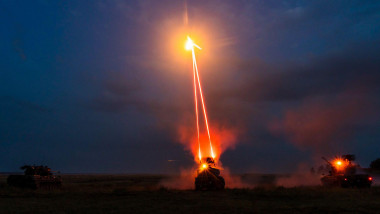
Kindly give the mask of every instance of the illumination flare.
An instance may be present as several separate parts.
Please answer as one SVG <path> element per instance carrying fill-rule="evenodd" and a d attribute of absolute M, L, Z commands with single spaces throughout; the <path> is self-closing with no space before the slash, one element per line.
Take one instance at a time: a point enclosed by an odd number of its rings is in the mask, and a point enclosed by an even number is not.
<path fill-rule="evenodd" d="M 185 49 L 188 50 L 194 50 L 194 47 L 198 48 L 199 50 L 203 49 L 201 48 L 196 44 L 192 41 L 192 40 L 189 36 L 187 37 L 188 39 L 185 45 Z"/>

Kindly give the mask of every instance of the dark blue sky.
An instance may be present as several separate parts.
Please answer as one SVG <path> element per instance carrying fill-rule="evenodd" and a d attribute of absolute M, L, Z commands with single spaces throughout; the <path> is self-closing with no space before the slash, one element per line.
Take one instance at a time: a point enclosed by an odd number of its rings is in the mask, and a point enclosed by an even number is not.
<path fill-rule="evenodd" d="M 187 1 L 189 24 L 184 23 L 184 1 L 124 1 L 120 0 L 100 1 L 31 1 L 1 0 L 0 5 L 0 117 L 0 171 L 15 171 L 23 164 L 46 164 L 63 172 L 169 173 L 193 164 L 192 157 L 179 141 L 177 128 L 182 124 L 188 122 L 193 113 L 191 59 L 182 46 L 187 34 L 194 36 L 203 48 L 198 57 L 211 124 L 219 124 L 241 130 L 234 149 L 226 151 L 221 158 L 223 164 L 234 172 L 292 172 L 302 165 L 311 165 L 319 161 L 321 155 L 330 157 L 336 154 L 355 153 L 363 166 L 368 166 L 371 160 L 380 157 L 380 1 L 221 1 Z"/>

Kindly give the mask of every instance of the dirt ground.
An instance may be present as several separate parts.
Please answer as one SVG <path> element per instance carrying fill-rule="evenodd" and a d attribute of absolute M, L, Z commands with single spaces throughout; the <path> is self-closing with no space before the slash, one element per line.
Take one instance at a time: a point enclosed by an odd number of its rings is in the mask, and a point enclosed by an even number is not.
<path fill-rule="evenodd" d="M 44 190 L 26 190 L 9 187 L 6 183 L 6 175 L 0 175 L 0 213 L 182 213 L 296 213 L 380 213 L 380 187 L 374 187 L 370 189 L 355 189 L 325 188 L 320 186 L 300 187 L 287 188 L 274 185 L 258 185 L 252 188 L 226 189 L 222 191 L 209 191 L 179 190 L 167 188 L 161 185 L 161 180 L 167 177 L 156 175 L 62 175 L 64 183 L 62 189 L 50 191 Z M 242 177 L 247 180 L 274 180 L 275 176 L 246 175 Z"/>

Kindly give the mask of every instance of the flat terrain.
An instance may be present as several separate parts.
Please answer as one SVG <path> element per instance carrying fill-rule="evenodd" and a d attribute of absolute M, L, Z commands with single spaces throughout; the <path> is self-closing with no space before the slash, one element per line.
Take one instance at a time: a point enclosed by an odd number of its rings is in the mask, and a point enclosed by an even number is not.
<path fill-rule="evenodd" d="M 41 190 L 36 191 L 19 189 L 8 187 L 6 183 L 6 175 L 0 175 L 0 213 L 182 213 L 278 213 L 380 213 L 380 187 L 375 187 L 368 189 L 343 189 L 337 188 L 329 189 L 318 186 L 287 188 L 270 185 L 247 189 L 227 189 L 223 191 L 199 192 L 192 190 L 180 190 L 168 189 L 161 186 L 160 181 L 165 177 L 156 175 L 63 175 L 64 185 L 62 189 L 53 191 Z"/>

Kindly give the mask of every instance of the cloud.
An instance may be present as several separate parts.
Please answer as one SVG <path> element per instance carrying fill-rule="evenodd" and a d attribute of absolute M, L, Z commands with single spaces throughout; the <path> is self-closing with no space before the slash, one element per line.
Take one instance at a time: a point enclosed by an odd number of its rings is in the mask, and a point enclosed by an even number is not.
<path fill-rule="evenodd" d="M 363 83 L 361 87 L 366 87 L 369 91 L 376 91 L 380 89 L 380 73 L 377 71 L 380 64 L 379 56 L 376 50 L 379 46 L 374 43 L 368 43 L 358 47 L 352 47 L 342 50 L 337 53 L 327 54 L 326 56 L 313 58 L 306 63 L 283 63 L 281 66 L 273 65 L 260 61 L 251 60 L 253 61 L 243 60 L 231 63 L 230 67 L 234 66 L 233 77 L 234 82 L 231 83 L 225 82 L 229 87 L 211 87 L 212 95 L 215 96 L 233 97 L 241 100 L 253 102 L 270 101 L 294 101 L 303 99 L 312 96 L 327 95 L 337 93 L 346 88 L 348 83 L 352 81 Z M 358 84 L 351 86 L 356 88 Z M 216 83 L 212 85 L 221 85 Z"/>
<path fill-rule="evenodd" d="M 361 92 L 357 93 L 351 91 L 348 93 L 344 93 L 327 97 L 322 97 L 311 99 L 306 99 L 296 106 L 285 109 L 283 117 L 270 123 L 270 128 L 274 134 L 284 135 L 292 144 L 303 150 L 310 149 L 319 154 L 323 153 L 333 154 L 346 147 L 351 143 L 349 139 L 355 135 L 358 130 L 358 126 L 371 122 L 371 117 L 377 114 L 371 98 Z"/>
<path fill-rule="evenodd" d="M 344 90 L 350 81 L 359 79 L 363 82 L 369 82 L 366 87 L 370 87 L 374 90 L 378 90 L 380 75 L 377 71 L 380 59 L 377 53 L 379 48 L 379 39 L 366 41 L 362 40 L 353 42 L 345 43 L 338 48 L 311 57 L 303 56 L 298 60 L 283 62 L 279 64 L 275 61 L 266 60 L 255 57 L 248 58 L 235 55 L 224 56 L 219 53 L 201 68 L 203 82 L 207 88 L 208 103 L 214 111 L 225 108 L 230 108 L 229 99 L 239 102 L 257 103 L 262 102 L 286 102 L 299 101 L 308 97 L 334 94 Z M 370 16 L 378 14 L 375 10 L 371 10 L 367 3 L 353 3 L 347 4 L 335 3 L 326 7 L 327 2 L 313 1 L 309 3 L 289 3 L 279 4 L 273 0 L 261 5 L 239 2 L 232 5 L 224 1 L 211 4 L 205 4 L 203 8 L 215 7 L 211 12 L 218 16 L 225 14 L 229 11 L 224 28 L 229 31 L 235 32 L 243 38 L 244 43 L 234 46 L 234 48 L 249 49 L 258 45 L 254 39 L 246 43 L 244 31 L 250 29 L 248 34 L 253 35 L 258 33 L 256 27 L 268 34 L 273 28 L 277 37 L 286 36 L 291 27 L 301 24 L 317 22 L 321 24 L 332 23 L 324 20 L 334 20 L 338 23 L 342 23 L 341 18 L 349 13 L 358 13 L 362 15 L 365 23 L 371 20 Z M 186 89 L 178 87 L 183 83 L 187 84 L 186 80 L 187 76 L 180 76 L 174 73 L 180 69 L 167 59 L 162 57 L 161 52 L 153 52 L 146 50 L 146 55 L 128 59 L 135 61 L 136 69 L 132 73 L 143 73 L 135 82 L 117 83 L 105 87 L 116 87 L 129 94 L 130 84 L 139 84 L 141 88 L 132 92 L 143 96 L 134 97 L 132 93 L 125 96 L 138 101 L 166 106 L 168 100 L 163 97 L 178 98 L 170 92 L 174 91 L 184 96 Z M 134 12 L 138 18 L 135 22 L 143 27 L 138 31 L 143 33 L 145 28 L 151 28 L 151 26 L 160 26 L 169 18 L 179 14 L 160 15 L 163 9 L 154 4 L 142 3 L 137 5 L 139 9 Z M 328 43 L 336 41 L 336 37 L 332 38 L 319 39 L 314 36 L 314 24 L 303 28 L 307 33 L 306 37 L 321 43 Z M 276 17 L 261 13 L 254 13 L 264 21 L 258 23 L 251 14 L 254 10 L 266 9 Z M 200 2 L 193 2 L 188 10 L 196 17 L 201 15 L 205 12 L 194 7 Z M 284 18 L 289 12 L 298 14 L 302 18 Z M 123 10 L 131 7 L 116 1 L 118 7 Z M 104 99 L 108 99 L 117 106 L 118 102 L 105 95 Z M 129 103 L 121 96 L 117 98 L 122 103 Z M 239 28 L 233 30 L 229 24 L 231 22 Z M 272 18 L 278 22 L 264 22 Z M 349 26 L 355 26 L 356 21 L 351 21 Z M 313 49 L 315 46 L 308 46 L 303 49 Z M 153 93 L 158 99 L 150 99 Z M 267 42 L 272 39 L 265 34 Z M 182 3 L 172 7 L 183 7 Z M 168 105 L 177 105 L 173 101 Z M 144 37 L 151 34 L 144 32 Z M 308 45 L 314 43 L 313 41 L 308 41 Z M 285 50 L 293 53 L 299 51 Z M 119 77 L 126 80 L 130 77 Z M 246 28 L 253 25 L 254 29 Z M 177 80 L 180 84 L 172 83 Z M 160 81 L 160 87 L 156 81 Z M 259 27 L 270 27 L 263 29 Z M 151 29 L 147 31 L 153 33 Z"/>
<path fill-rule="evenodd" d="M 377 99 L 377 93 L 380 89 L 380 75 L 377 69 L 380 65 L 380 61 L 375 51 L 377 46 L 369 47 L 370 43 L 360 46 L 354 46 L 342 51 L 313 59 L 306 63 L 289 63 L 282 66 L 275 65 L 259 60 L 227 59 L 212 63 L 206 67 L 201 68 L 202 76 L 207 106 L 210 113 L 210 117 L 221 122 L 226 121 L 231 124 L 248 126 L 253 124 L 264 123 L 272 118 L 271 114 L 282 111 L 290 105 L 306 103 L 315 98 L 322 98 L 323 104 L 327 107 L 329 103 L 324 101 L 344 93 L 348 96 L 359 91 L 369 99 Z M 193 108 L 192 87 L 189 76 L 167 73 L 166 67 L 162 71 L 158 65 L 157 72 L 151 72 L 150 67 L 145 64 L 132 73 L 139 75 L 128 76 L 122 73 L 115 73 L 104 79 L 102 92 L 92 101 L 96 109 L 110 112 L 115 111 L 126 111 L 129 107 L 134 107 L 139 110 L 157 117 L 162 121 L 178 123 L 186 111 L 190 116 Z M 366 55 L 356 56 L 357 53 L 362 53 L 366 48 Z M 162 84 L 166 84 L 163 88 Z M 336 105 L 332 102 L 332 106 Z"/>
<path fill-rule="evenodd" d="M 264 142 L 271 143 L 275 141 L 289 142 L 301 149 L 311 149 L 321 152 L 344 145 L 363 127 L 373 128 L 373 124 L 362 124 L 363 119 L 375 114 L 372 110 L 377 105 L 370 102 L 379 102 L 380 82 L 380 74 L 377 70 L 380 66 L 379 41 L 374 35 L 379 35 L 377 31 L 371 34 L 372 29 L 364 27 L 371 24 L 378 11 L 369 8 L 367 3 L 342 4 L 342 3 L 311 2 L 280 4 L 276 1 L 259 4 L 239 2 L 234 6 L 219 0 L 217 5 L 207 3 L 199 9 L 196 2 L 189 6 L 189 25 L 197 23 L 206 12 L 215 15 L 214 18 L 205 18 L 203 24 L 213 23 L 210 31 L 213 39 L 219 36 L 213 50 L 199 60 L 200 72 L 210 119 L 210 123 L 242 128 L 246 133 L 244 141 L 257 144 Z M 182 22 L 182 15 L 179 21 L 167 21 L 182 13 L 173 13 L 171 9 L 167 11 L 155 5 L 141 4 L 133 13 L 131 20 L 140 27 L 135 32 L 142 35 L 135 41 L 144 43 L 138 54 L 125 57 L 128 67 L 104 78 L 101 88 L 91 101 L 90 107 L 99 111 L 117 113 L 128 111 L 132 108 L 155 119 L 157 128 L 163 130 L 169 135 L 173 135 L 179 124 L 192 124 L 194 119 L 191 74 L 185 73 L 190 69 L 182 64 L 175 64 L 178 59 L 161 49 L 166 44 L 171 28 Z M 223 14 L 227 16 L 219 21 L 211 22 Z M 122 4 L 119 9 L 129 11 L 130 5 L 126 10 Z M 159 46 L 152 45 L 159 40 Z M 278 137 L 270 136 L 268 132 Z"/>

